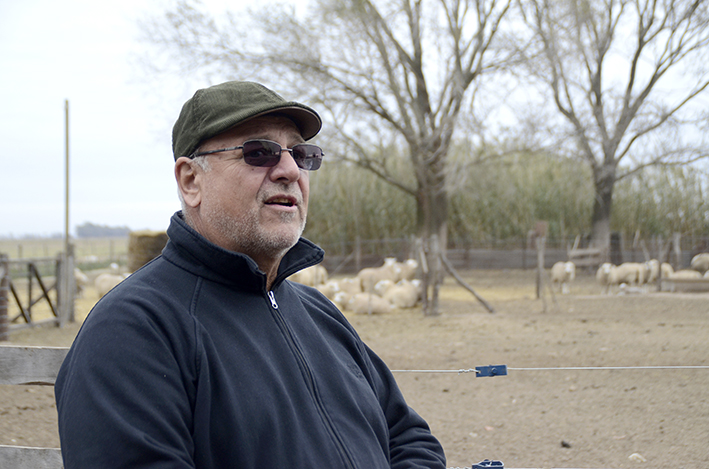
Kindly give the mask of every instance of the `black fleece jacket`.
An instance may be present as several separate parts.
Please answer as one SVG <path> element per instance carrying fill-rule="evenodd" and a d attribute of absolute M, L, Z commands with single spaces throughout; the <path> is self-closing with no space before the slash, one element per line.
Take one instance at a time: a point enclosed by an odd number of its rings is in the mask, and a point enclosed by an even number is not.
<path fill-rule="evenodd" d="M 304 238 L 284 257 L 271 292 L 266 290 L 266 278 L 251 258 L 216 247 L 191 229 L 177 212 L 170 222 L 168 243 L 161 256 L 133 274 L 99 301 L 84 323 L 62 367 L 55 386 L 62 452 L 66 468 L 306 468 L 311 469 L 446 468 L 443 450 L 423 419 L 408 407 L 388 368 L 361 340 L 341 312 L 318 291 L 286 280 L 290 274 L 321 261 L 324 252 Z"/>

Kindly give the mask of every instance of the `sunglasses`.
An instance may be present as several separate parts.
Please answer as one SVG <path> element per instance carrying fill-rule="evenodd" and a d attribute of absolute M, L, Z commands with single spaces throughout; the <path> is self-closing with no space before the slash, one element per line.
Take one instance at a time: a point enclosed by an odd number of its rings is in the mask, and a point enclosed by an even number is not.
<path fill-rule="evenodd" d="M 242 149 L 243 153 L 243 160 L 249 165 L 259 167 L 271 167 L 276 166 L 279 162 L 283 151 L 290 152 L 298 167 L 305 170 L 314 171 L 320 168 L 324 153 L 320 147 L 310 144 L 297 144 L 290 148 L 282 148 L 278 143 L 268 140 L 247 140 L 243 145 L 227 148 L 196 153 L 189 156 L 192 159 L 196 157 L 222 152 Z"/>

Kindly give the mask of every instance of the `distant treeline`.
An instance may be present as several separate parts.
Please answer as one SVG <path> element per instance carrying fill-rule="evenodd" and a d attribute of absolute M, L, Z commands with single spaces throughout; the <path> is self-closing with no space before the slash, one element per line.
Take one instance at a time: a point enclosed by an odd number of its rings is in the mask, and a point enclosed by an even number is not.
<path fill-rule="evenodd" d="M 76 226 L 76 234 L 78 238 L 89 238 L 112 237 L 127 237 L 131 230 L 127 226 L 115 227 L 104 225 L 98 225 L 88 222 L 84 223 L 84 224 Z"/>

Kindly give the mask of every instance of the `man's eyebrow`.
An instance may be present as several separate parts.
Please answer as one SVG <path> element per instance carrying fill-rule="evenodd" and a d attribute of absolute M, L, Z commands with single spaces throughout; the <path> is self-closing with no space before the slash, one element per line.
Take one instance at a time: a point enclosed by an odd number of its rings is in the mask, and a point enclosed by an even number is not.
<path fill-rule="evenodd" d="M 288 137 L 288 141 L 294 141 L 295 143 L 288 145 L 291 146 L 297 144 L 301 144 L 306 142 L 300 134 L 294 133 L 293 135 Z M 257 136 L 252 136 L 244 141 L 253 140 L 267 140 L 276 142 L 277 140 L 272 137 L 274 136 L 265 135 Z"/>

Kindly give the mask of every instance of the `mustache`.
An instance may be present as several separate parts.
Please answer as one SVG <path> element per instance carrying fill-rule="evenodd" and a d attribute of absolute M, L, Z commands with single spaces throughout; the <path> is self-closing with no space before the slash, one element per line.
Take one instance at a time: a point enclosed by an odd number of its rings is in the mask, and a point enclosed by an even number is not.
<path fill-rule="evenodd" d="M 303 202 L 303 195 L 301 190 L 297 187 L 280 187 L 278 188 L 272 188 L 264 190 L 261 194 L 260 198 L 262 202 L 266 202 L 274 198 L 283 198 L 283 197 L 292 199 L 296 204 L 301 205 Z"/>

